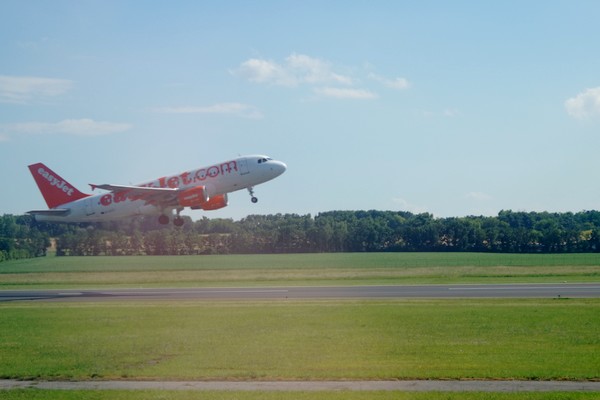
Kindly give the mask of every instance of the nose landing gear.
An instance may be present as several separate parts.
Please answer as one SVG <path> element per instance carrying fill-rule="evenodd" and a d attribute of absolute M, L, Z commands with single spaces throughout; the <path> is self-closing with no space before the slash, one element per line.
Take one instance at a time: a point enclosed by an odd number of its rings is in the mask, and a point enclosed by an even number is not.
<path fill-rule="evenodd" d="M 256 203 L 258 202 L 258 198 L 254 196 L 254 192 L 253 187 L 252 187 L 247 188 L 247 189 L 251 197 L 251 199 L 252 203 Z"/>

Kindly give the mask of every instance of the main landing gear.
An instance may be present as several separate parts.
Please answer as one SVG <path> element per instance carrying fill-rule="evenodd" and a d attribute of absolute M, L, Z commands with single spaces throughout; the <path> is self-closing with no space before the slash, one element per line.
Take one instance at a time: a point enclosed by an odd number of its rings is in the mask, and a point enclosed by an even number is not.
<path fill-rule="evenodd" d="M 173 221 L 173 224 L 178 227 L 179 227 L 183 226 L 184 222 L 184 219 L 179 216 L 176 216 Z"/>
<path fill-rule="evenodd" d="M 251 199 L 252 203 L 256 203 L 258 202 L 258 198 L 254 196 L 254 192 L 253 187 L 252 187 L 247 188 L 247 189 L 251 197 Z"/>
<path fill-rule="evenodd" d="M 181 213 L 182 209 L 178 209 L 176 215 L 173 220 L 173 224 L 178 227 L 180 227 L 184 225 L 184 220 L 180 215 L 180 211 Z M 168 215 L 164 214 L 163 214 L 159 216 L 158 220 L 159 224 L 164 225 L 168 224 L 170 219 Z"/>

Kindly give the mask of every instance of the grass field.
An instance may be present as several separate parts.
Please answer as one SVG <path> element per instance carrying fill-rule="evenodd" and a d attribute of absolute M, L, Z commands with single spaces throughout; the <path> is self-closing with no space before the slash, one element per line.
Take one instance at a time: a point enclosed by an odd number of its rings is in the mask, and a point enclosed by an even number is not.
<path fill-rule="evenodd" d="M 48 257 L 0 263 L 0 289 L 43 287 L 67 288 L 135 286 L 146 287 L 254 286 L 259 285 L 330 285 L 448 283 L 581 282 L 600 282 L 600 254 L 562 254 L 550 255 L 528 254 L 444 253 L 343 253 L 337 254 L 246 255 L 158 257 Z"/>
<path fill-rule="evenodd" d="M 539 379 L 600 380 L 600 299 L 490 300 L 382 300 L 245 302 L 219 301 L 88 303 L 0 303 L 0 378 L 35 379 L 272 380 L 377 379 Z M 0 290 L 20 288 L 158 287 L 389 284 L 434 283 L 600 282 L 600 254 L 534 255 L 447 253 L 389 253 L 381 254 L 332 254 L 172 257 L 51 257 L 0 263 Z M 275 392 L 49 391 L 32 389 L 0 391 L 0 399 L 253 399 L 586 399 L 598 398 L 599 393 L 507 393 Z"/>
<path fill-rule="evenodd" d="M 480 378 L 485 379 L 560 379 L 579 380 L 600 379 L 600 317 L 600 301 L 595 299 L 571 300 L 308 301 L 292 302 L 172 302 L 105 304 L 98 303 L 4 304 L 0 306 L 0 378 L 35 379 L 156 379 L 179 380 L 216 379 L 233 380 L 422 379 Z"/>

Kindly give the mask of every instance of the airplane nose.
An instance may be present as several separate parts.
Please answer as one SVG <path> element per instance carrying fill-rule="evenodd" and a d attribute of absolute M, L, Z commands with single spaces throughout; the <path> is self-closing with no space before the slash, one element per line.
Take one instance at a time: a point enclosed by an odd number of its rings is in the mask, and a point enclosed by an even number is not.
<path fill-rule="evenodd" d="M 283 174 L 286 170 L 287 169 L 287 165 L 285 163 L 278 161 L 277 161 L 273 163 L 273 168 L 277 173 L 279 175 Z"/>

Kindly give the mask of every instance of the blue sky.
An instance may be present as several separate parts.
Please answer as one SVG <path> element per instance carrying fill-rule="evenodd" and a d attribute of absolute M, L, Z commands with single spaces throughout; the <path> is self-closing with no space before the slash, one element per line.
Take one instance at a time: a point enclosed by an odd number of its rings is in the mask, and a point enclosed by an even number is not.
<path fill-rule="evenodd" d="M 497 214 L 500 210 L 545 211 L 574 211 L 600 209 L 600 43 L 598 36 L 599 1 L 513 1 L 491 2 L 459 1 L 169 1 L 3 1 L 0 5 L 0 163 L 3 179 L 0 213 L 19 214 L 46 206 L 25 166 L 42 161 L 84 192 L 88 183 L 135 184 L 247 154 L 266 154 L 289 165 L 286 174 L 255 189 L 260 203 L 252 204 L 246 191 L 231 194 L 229 207 L 215 212 L 189 212 L 193 218 L 208 217 L 242 218 L 249 214 L 296 213 L 314 215 L 321 211 L 371 209 L 429 212 L 438 217 Z"/>

